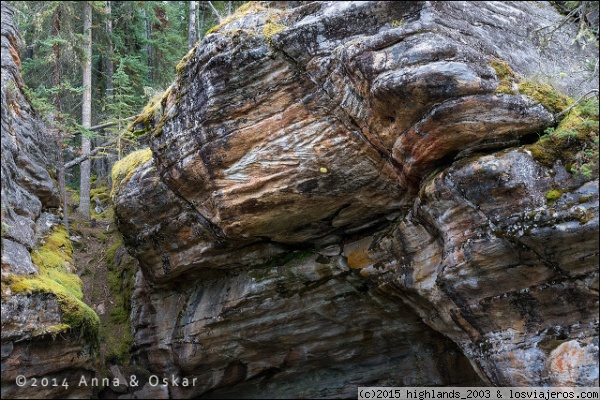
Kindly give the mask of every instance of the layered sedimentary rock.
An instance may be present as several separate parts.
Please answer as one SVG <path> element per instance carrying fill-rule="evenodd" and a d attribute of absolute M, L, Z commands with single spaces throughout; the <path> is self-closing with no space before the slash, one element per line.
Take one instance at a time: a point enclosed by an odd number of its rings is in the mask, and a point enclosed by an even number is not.
<path fill-rule="evenodd" d="M 273 2 L 248 5 L 211 33 L 177 66 L 178 78 L 157 105 L 153 103 L 136 123 L 136 130 L 147 132 L 153 158 L 134 155 L 116 185 L 115 210 L 127 246 L 140 263 L 132 314 L 138 360 L 156 374 L 197 377 L 199 382 L 191 388 L 170 387 L 171 396 L 238 396 L 345 397 L 355 395 L 356 386 L 447 385 L 597 385 L 598 381 L 598 179 L 570 175 L 560 161 L 548 166 L 525 146 L 555 122 L 556 109 L 543 99 L 551 94 L 534 81 L 552 75 L 555 89 L 576 95 L 599 84 L 584 69 L 594 50 L 573 44 L 574 28 L 564 23 L 552 41 L 543 41 L 540 28 L 559 25 L 562 18 L 544 3 L 441 2 Z"/>
<path fill-rule="evenodd" d="M 48 140 L 46 129 L 22 92 L 24 84 L 20 74 L 19 37 L 12 20 L 13 11 L 2 2 L 1 58 L 2 62 L 1 83 L 2 209 L 2 398 L 13 398 L 90 397 L 92 387 L 76 386 L 82 376 L 89 379 L 92 373 L 89 343 L 66 325 L 63 311 L 58 296 L 37 287 L 26 288 L 24 284 L 34 282 L 40 271 L 32 262 L 31 251 L 37 248 L 40 237 L 47 235 L 48 230 L 57 224 L 58 217 L 51 212 L 59 206 L 59 198 L 55 183 L 47 172 L 45 148 Z M 16 380 L 19 375 L 25 377 L 24 387 L 19 387 Z M 21 283 L 19 290 L 13 290 L 17 281 Z M 43 385 L 41 378 L 47 379 Z"/>

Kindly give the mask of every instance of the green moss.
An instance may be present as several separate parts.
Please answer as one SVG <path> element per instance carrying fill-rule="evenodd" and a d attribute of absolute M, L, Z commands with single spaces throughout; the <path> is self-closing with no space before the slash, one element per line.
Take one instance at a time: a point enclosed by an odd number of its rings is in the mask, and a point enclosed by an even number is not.
<path fill-rule="evenodd" d="M 570 172 L 581 179 L 589 180 L 598 175 L 598 105 L 597 98 L 579 104 L 569 111 L 557 126 L 546 129 L 545 134 L 535 143 L 526 147 L 531 153 L 533 158 L 547 167 L 551 167 L 557 159 L 562 159 Z"/>
<path fill-rule="evenodd" d="M 554 189 L 547 192 L 545 197 L 549 204 L 551 204 L 553 203 L 561 197 L 563 193 L 562 191 L 557 189 Z"/>
<path fill-rule="evenodd" d="M 57 324 L 34 330 L 31 335 L 34 337 L 38 336 L 51 335 L 54 340 L 58 334 L 69 331 L 71 329 L 70 325 L 66 324 Z"/>
<path fill-rule="evenodd" d="M 236 20 L 237 20 L 251 13 L 262 11 L 267 9 L 256 1 L 251 1 L 241 6 L 231 15 L 226 18 L 221 22 L 217 25 L 209 29 L 206 33 L 208 35 L 216 32 L 225 26 Z"/>
<path fill-rule="evenodd" d="M 130 331 L 130 324 L 126 323 L 118 328 L 119 335 L 115 335 L 115 325 L 108 323 L 102 326 L 101 331 L 101 335 L 105 343 L 107 350 L 106 357 L 106 361 L 115 364 L 126 365 L 129 361 L 131 348 L 133 344 L 133 338 Z"/>
<path fill-rule="evenodd" d="M 74 189 L 72 189 L 71 196 L 71 198 L 74 204 L 79 204 L 80 200 L 79 192 L 78 192 Z"/>
<path fill-rule="evenodd" d="M 16 293 L 34 293 L 41 292 L 55 295 L 61 307 L 63 323 L 74 329 L 79 330 L 93 345 L 97 340 L 99 321 L 98 317 L 92 309 L 83 302 L 82 283 L 78 276 L 70 272 L 72 261 L 72 246 L 65 229 L 61 227 L 55 229 L 45 240 L 43 245 L 32 252 L 31 257 L 33 262 L 39 270 L 39 275 L 27 276 L 20 276 L 10 275 L 9 284 L 12 291 Z M 67 328 L 62 327 L 61 331 Z"/>
<path fill-rule="evenodd" d="M 96 220 L 105 220 L 112 221 L 114 218 L 114 209 L 108 205 L 112 202 L 111 201 L 109 192 L 108 187 L 104 186 L 95 188 L 90 191 L 90 198 L 93 200 L 90 205 L 90 209 L 91 217 Z M 101 214 L 96 212 L 96 205 L 95 198 L 98 198 L 103 205 Z"/>
<path fill-rule="evenodd" d="M 40 274 L 30 277 L 15 276 L 11 275 L 8 279 L 11 290 L 15 293 L 26 293 L 30 294 L 39 292 L 52 294 L 56 297 L 61 309 L 62 315 L 62 322 L 71 328 L 81 332 L 81 336 L 86 338 L 91 345 L 96 346 L 98 337 L 99 319 L 94 311 L 80 299 L 75 296 L 72 291 L 65 288 L 62 283 L 59 283 L 48 276 Z"/>
<path fill-rule="evenodd" d="M 164 110 L 167 105 L 167 101 L 173 87 L 171 86 L 161 94 L 157 94 L 149 101 L 136 119 L 132 123 L 129 129 L 134 137 L 138 137 L 143 136 L 151 132 L 155 134 L 159 131 L 158 127 L 164 116 Z"/>
<path fill-rule="evenodd" d="M 498 88 L 496 89 L 496 93 L 503 94 L 514 94 L 514 85 L 518 80 L 516 75 L 507 63 L 503 61 L 497 59 L 493 59 L 487 64 L 495 70 L 497 77 L 499 81 Z"/>
<path fill-rule="evenodd" d="M 573 103 L 573 100 L 557 91 L 551 86 L 549 84 L 527 81 L 519 84 L 519 91 L 520 93 L 529 97 L 542 105 L 554 114 L 564 111 L 569 105 Z"/>
<path fill-rule="evenodd" d="M 108 187 L 104 186 L 101 187 L 92 189 L 90 192 L 90 198 L 93 199 L 96 197 L 103 203 L 108 202 L 110 201 L 110 197 L 108 191 Z"/>
<path fill-rule="evenodd" d="M 135 171 L 137 167 L 145 163 L 152 158 L 152 153 L 150 149 L 146 148 L 131 153 L 127 156 L 115 163 L 111 171 L 112 183 L 112 188 L 110 194 L 111 198 L 116 194 L 118 189 L 127 183 Z"/>
<path fill-rule="evenodd" d="M 179 75 L 187 63 L 188 61 L 194 53 L 196 51 L 198 44 L 196 44 L 193 48 L 189 50 L 176 66 L 176 73 Z"/>
<path fill-rule="evenodd" d="M 115 255 L 117 251 L 123 244 L 122 240 L 118 240 L 108 248 L 106 255 L 106 261 L 107 265 L 110 269 L 114 264 Z"/>
<path fill-rule="evenodd" d="M 122 248 L 123 244 L 122 238 L 119 237 L 108 249 L 106 253 L 106 264 L 108 271 L 107 277 L 110 290 L 113 295 L 112 299 L 113 303 L 113 307 L 108 314 L 108 318 L 104 319 L 101 336 L 106 343 L 106 359 L 112 362 L 127 362 L 133 341 L 129 317 L 131 312 L 131 297 L 133 293 L 134 287 L 136 269 L 132 259 L 128 257 L 126 253 L 121 254 L 124 258 L 117 259 L 118 250 Z"/>

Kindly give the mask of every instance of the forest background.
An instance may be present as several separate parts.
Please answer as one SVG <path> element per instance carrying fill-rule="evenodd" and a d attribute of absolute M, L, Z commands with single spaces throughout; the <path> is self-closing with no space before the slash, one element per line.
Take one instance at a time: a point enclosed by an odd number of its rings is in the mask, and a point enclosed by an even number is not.
<path fill-rule="evenodd" d="M 53 139 L 46 150 L 53 165 L 63 204 L 67 204 L 67 189 L 76 194 L 81 214 L 89 221 L 95 205 L 90 205 L 90 186 L 110 187 L 110 172 L 113 164 L 140 145 L 127 129 L 129 124 L 152 98 L 160 96 L 175 79 L 175 67 L 184 55 L 214 26 L 222 22 L 245 2 L 240 1 L 10 1 L 22 39 L 19 44 L 21 65 L 26 94 L 39 115 L 44 121 Z M 68 228 L 67 212 L 63 221 Z"/>
<path fill-rule="evenodd" d="M 130 123 L 153 98 L 158 99 L 174 80 L 176 67 L 184 55 L 215 26 L 225 22 L 244 1 L 9 1 L 15 12 L 15 19 L 22 36 L 19 46 L 24 90 L 39 116 L 43 119 L 53 138 L 47 149 L 61 194 L 62 205 L 68 205 L 67 190 L 78 205 L 77 209 L 88 222 L 94 212 L 92 186 L 110 188 L 110 172 L 114 163 L 132 151 L 144 146 L 128 129 Z M 586 1 L 554 1 L 554 6 L 565 15 L 564 21 L 571 20 L 580 25 L 580 35 L 589 36 L 588 41 L 597 42 L 598 3 Z M 65 228 L 69 230 L 67 212 L 63 212 Z M 596 58 L 593 75 L 598 73 L 598 62 Z"/>

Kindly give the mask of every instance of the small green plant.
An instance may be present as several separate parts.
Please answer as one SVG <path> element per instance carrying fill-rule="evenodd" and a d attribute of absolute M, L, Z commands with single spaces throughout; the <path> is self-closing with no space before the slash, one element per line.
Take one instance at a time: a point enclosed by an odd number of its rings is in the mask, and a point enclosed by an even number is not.
<path fill-rule="evenodd" d="M 546 193 L 546 199 L 550 205 L 552 204 L 561 197 L 563 193 L 559 190 L 558 189 L 554 189 L 549 191 Z"/>
<path fill-rule="evenodd" d="M 404 26 L 407 23 L 403 20 L 395 20 L 391 22 L 391 27 L 395 28 Z"/>
<path fill-rule="evenodd" d="M 551 167 L 557 159 L 563 159 L 568 171 L 576 177 L 587 181 L 598 175 L 599 142 L 598 113 L 598 98 L 593 98 L 577 104 L 568 111 L 557 126 L 547 128 L 537 142 L 526 147 L 535 159 L 542 164 Z"/>

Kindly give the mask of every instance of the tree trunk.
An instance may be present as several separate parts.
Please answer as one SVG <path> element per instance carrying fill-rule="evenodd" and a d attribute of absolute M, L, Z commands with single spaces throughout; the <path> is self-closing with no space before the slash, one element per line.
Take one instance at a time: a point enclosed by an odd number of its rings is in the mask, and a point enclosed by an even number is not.
<path fill-rule="evenodd" d="M 63 209 L 63 221 L 67 234 L 70 236 L 69 229 L 66 186 L 63 147 L 63 137 L 62 132 L 58 126 L 59 122 L 54 117 L 53 124 L 59 129 L 53 129 L 53 135 L 55 144 L 57 149 L 56 152 L 57 172 L 59 188 Z M 52 84 L 55 88 L 60 86 L 62 80 L 60 64 L 61 52 L 60 43 L 56 42 L 53 45 L 53 56 Z M 60 25 L 62 10 L 60 3 L 54 10 L 52 21 L 52 36 L 58 38 L 60 35 L 61 26 Z M 57 117 L 61 114 L 61 90 L 59 89 L 53 97 L 53 103 L 56 109 Z"/>
<path fill-rule="evenodd" d="M 113 54 L 113 49 L 112 34 L 113 30 L 112 21 L 112 7 L 111 1 L 107 0 L 105 6 L 105 12 L 106 16 L 105 27 L 107 39 L 106 69 L 106 99 L 108 103 L 113 103 L 113 69 L 114 69 L 112 60 Z M 110 176 L 110 161 L 104 158 L 100 158 L 102 167 L 102 172 L 106 173 L 106 177 Z M 96 142 L 93 146 L 97 146 Z"/>
<path fill-rule="evenodd" d="M 188 49 L 193 48 L 197 40 L 196 23 L 196 1 L 190 1 L 189 10 L 189 18 L 188 41 Z"/>
<path fill-rule="evenodd" d="M 206 3 L 207 3 L 215 16 L 216 16 L 219 23 L 223 22 L 223 18 L 218 11 L 214 6 L 211 1 L 207 1 Z"/>
<path fill-rule="evenodd" d="M 111 1 L 106 1 L 106 6 L 105 10 L 106 14 L 106 33 L 108 40 L 107 46 L 106 63 L 106 96 L 109 102 L 112 101 L 111 97 L 113 94 L 113 68 L 112 57 L 113 53 L 112 34 L 112 22 Z"/>
<path fill-rule="evenodd" d="M 154 79 L 152 60 L 153 60 L 152 47 L 150 42 L 151 38 L 152 28 L 146 9 L 143 9 L 143 14 L 145 22 L 146 32 L 146 41 L 147 39 L 146 50 L 148 59 L 147 61 L 148 69 L 149 81 L 153 81 Z"/>
<path fill-rule="evenodd" d="M 197 33 L 198 39 L 201 39 L 203 34 L 205 21 L 204 20 L 205 16 L 203 2 L 201 1 L 196 1 L 197 9 Z"/>
<path fill-rule="evenodd" d="M 91 36 L 92 10 L 90 2 L 84 2 L 83 25 L 83 51 L 84 55 L 83 66 L 83 85 L 84 89 L 82 103 L 82 125 L 85 129 L 91 127 Z M 90 208 L 90 172 L 91 162 L 87 159 L 81 163 L 80 188 L 80 201 L 78 210 L 84 217 L 87 221 L 91 219 Z M 82 155 L 91 152 L 91 139 L 83 133 L 82 138 Z"/>
<path fill-rule="evenodd" d="M 62 140 L 61 135 L 57 133 L 56 135 L 57 149 L 57 169 L 58 181 L 61 199 L 63 204 L 63 222 L 68 236 L 70 236 L 68 217 L 66 182 L 65 175 L 64 158 L 62 144 L 63 144 Z"/>

